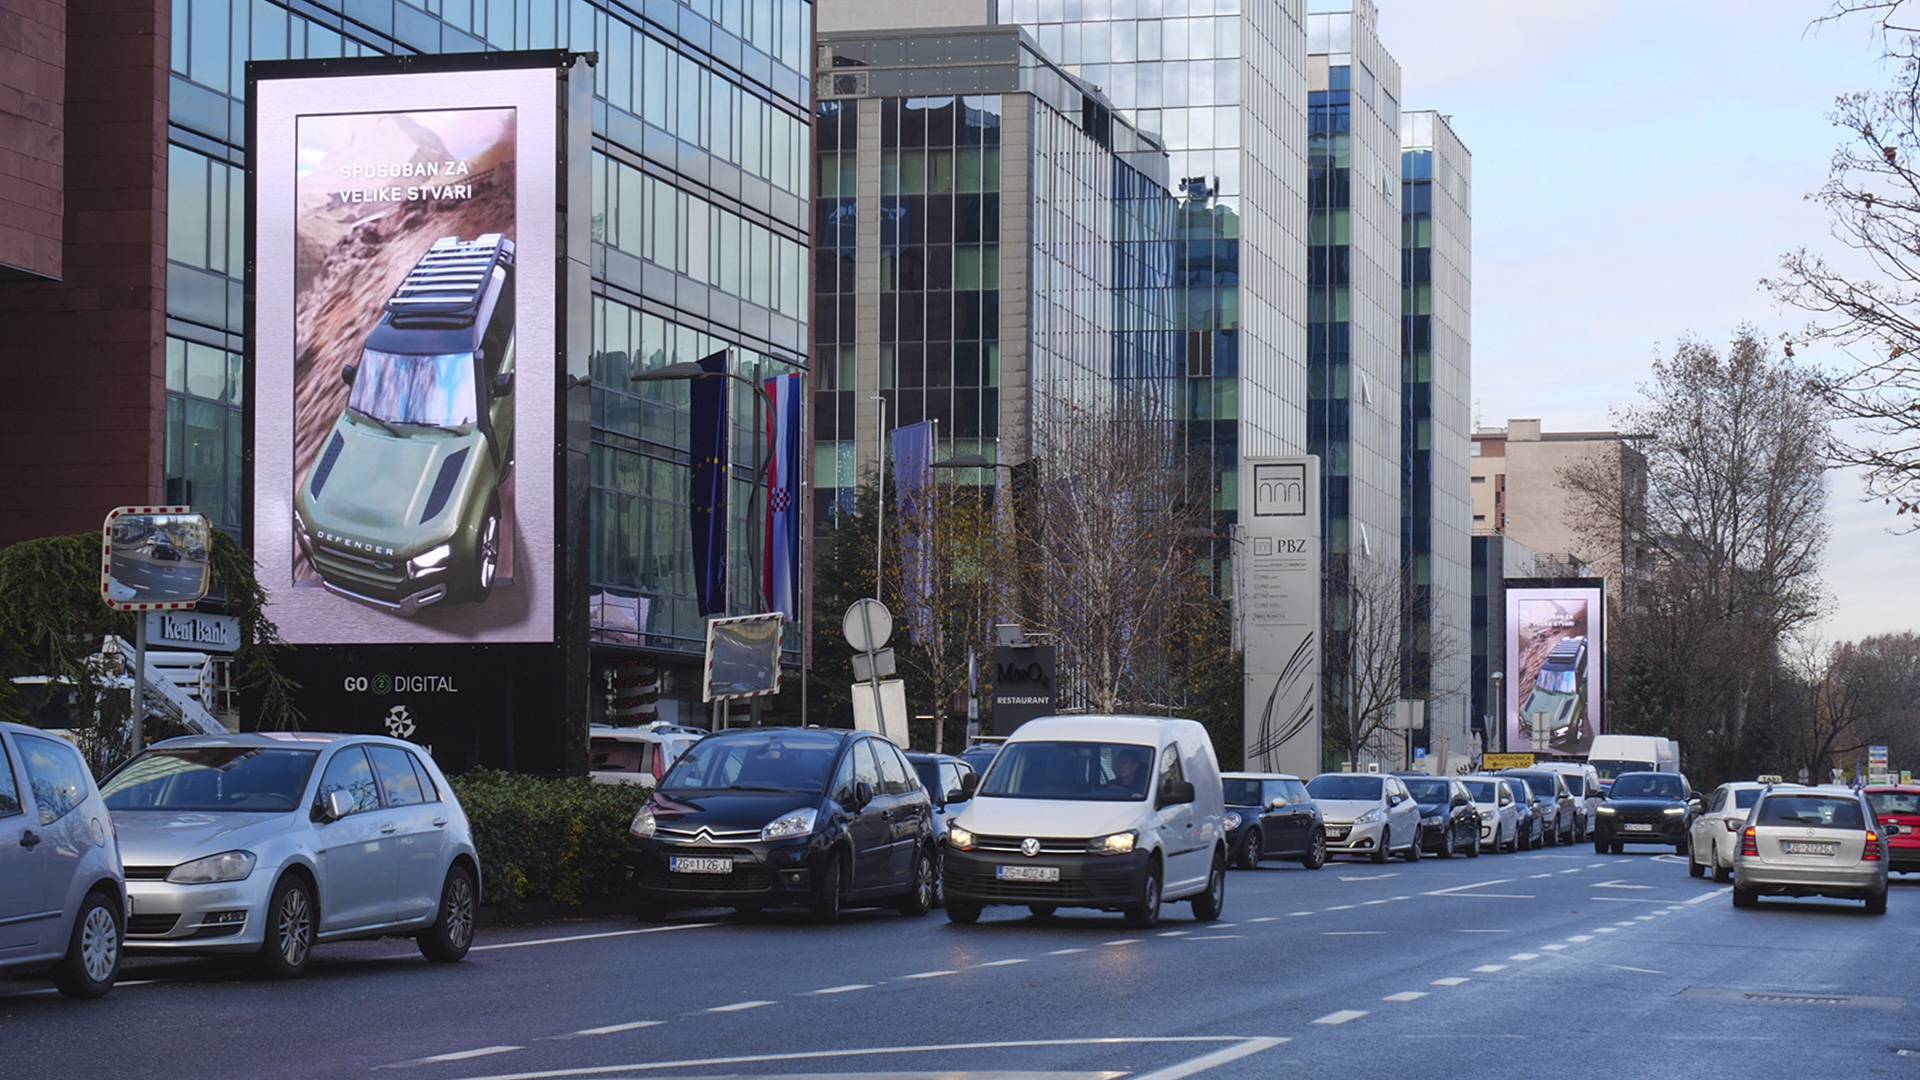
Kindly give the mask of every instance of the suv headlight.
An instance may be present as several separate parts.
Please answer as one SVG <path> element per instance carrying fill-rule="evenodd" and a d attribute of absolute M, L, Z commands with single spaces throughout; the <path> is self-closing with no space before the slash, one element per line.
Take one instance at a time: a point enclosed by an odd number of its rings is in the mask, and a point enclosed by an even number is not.
<path fill-rule="evenodd" d="M 1137 832 L 1127 831 L 1093 839 L 1088 842 L 1088 853 L 1095 855 L 1124 855 L 1134 852 L 1137 841 Z"/>
<path fill-rule="evenodd" d="M 948 827 L 947 840 L 948 845 L 958 851 L 972 851 L 976 844 L 976 837 L 972 832 L 955 822 L 950 822 Z"/>
<path fill-rule="evenodd" d="M 407 564 L 409 577 L 416 577 L 440 569 L 451 556 L 452 552 L 450 544 L 443 544 L 409 560 Z"/>
<path fill-rule="evenodd" d="M 1353 821 L 1357 825 L 1370 824 L 1383 820 L 1384 816 L 1383 811 L 1377 807 L 1364 812 Z"/>
<path fill-rule="evenodd" d="M 1617 812 L 1615 808 L 1610 806 L 1602 805 L 1597 808 L 1597 813 L 1605 815 L 1613 815 Z"/>
<path fill-rule="evenodd" d="M 1242 817 L 1236 812 L 1229 812 L 1224 816 L 1223 823 L 1224 830 L 1231 831 L 1238 829 L 1242 823 Z"/>
<path fill-rule="evenodd" d="M 167 876 L 167 882 L 177 884 L 201 884 L 239 881 L 249 877 L 256 864 L 256 856 L 250 852 L 237 850 L 193 860 L 175 867 Z"/>
<path fill-rule="evenodd" d="M 809 835 L 813 832 L 817 817 L 817 811 L 812 808 L 806 808 L 783 815 L 765 826 L 761 832 L 761 840 L 775 840 Z"/>
<path fill-rule="evenodd" d="M 1669 807 L 1664 809 L 1664 813 L 1670 815 L 1681 815 L 1687 812 L 1686 807 Z"/>
<path fill-rule="evenodd" d="M 637 838 L 651 838 L 655 836 L 656 830 L 656 821 L 655 816 L 650 806 L 643 806 L 636 814 L 630 825 L 630 834 Z"/>

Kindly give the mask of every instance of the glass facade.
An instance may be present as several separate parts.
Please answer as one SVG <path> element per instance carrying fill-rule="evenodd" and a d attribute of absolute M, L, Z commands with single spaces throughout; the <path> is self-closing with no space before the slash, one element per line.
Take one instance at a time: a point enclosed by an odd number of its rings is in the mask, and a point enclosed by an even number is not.
<path fill-rule="evenodd" d="M 1408 694 L 1428 700 L 1428 731 L 1444 726 L 1452 746 L 1468 736 L 1482 712 L 1458 689 L 1469 682 L 1472 659 L 1462 638 L 1481 614 L 1469 615 L 1470 597 L 1484 595 L 1483 568 L 1468 565 L 1472 521 L 1470 463 L 1471 157 L 1442 115 L 1420 110 L 1402 116 L 1403 297 L 1402 342 L 1402 559 L 1418 625 L 1408 629 Z M 1473 625 L 1472 649 L 1485 648 Z"/>
<path fill-rule="evenodd" d="M 173 6 L 170 112 L 167 361 L 167 476 L 169 497 L 200 507 L 232 530 L 240 527 L 244 66 L 246 60 L 557 48 L 596 52 L 593 140 L 591 565 L 595 638 L 603 643 L 699 655 L 705 626 L 695 604 L 685 500 L 689 437 L 687 388 L 679 383 L 630 384 L 633 371 L 730 349 L 736 372 L 767 377 L 807 367 L 810 93 L 813 4 L 808 0 L 657 0 L 629 6 L 598 0 L 178 0 Z M 735 394 L 732 611 L 753 610 L 747 527 L 759 435 L 751 427 L 752 394 Z"/>

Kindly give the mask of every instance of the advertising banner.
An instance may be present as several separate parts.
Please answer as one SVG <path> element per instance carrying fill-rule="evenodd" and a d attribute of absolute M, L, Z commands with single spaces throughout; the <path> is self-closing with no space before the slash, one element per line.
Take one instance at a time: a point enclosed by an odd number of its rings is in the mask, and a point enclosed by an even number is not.
<path fill-rule="evenodd" d="M 1054 645 L 998 645 L 993 651 L 992 709 L 988 734 L 1004 737 L 1011 734 L 1029 720 L 1053 714 L 1056 710 L 1057 651 Z"/>
<path fill-rule="evenodd" d="M 1321 653 L 1319 632 L 1322 583 L 1318 456 L 1248 459 L 1241 462 L 1239 500 L 1242 512 L 1234 558 L 1236 626 L 1245 650 L 1245 767 L 1250 770 L 1286 772 L 1310 777 L 1321 769 Z"/>
<path fill-rule="evenodd" d="M 1529 586 L 1523 581 L 1507 582 L 1504 699 L 1508 751 L 1547 751 L 1577 755 L 1585 755 L 1595 735 L 1605 732 L 1602 713 L 1604 664 L 1603 595 L 1600 579 L 1584 579 L 1580 584 Z"/>
<path fill-rule="evenodd" d="M 291 644 L 540 643 L 555 634 L 555 467 L 557 266 L 561 87 L 552 64 L 545 66 L 258 78 L 253 90 L 253 546 L 274 619 Z"/>

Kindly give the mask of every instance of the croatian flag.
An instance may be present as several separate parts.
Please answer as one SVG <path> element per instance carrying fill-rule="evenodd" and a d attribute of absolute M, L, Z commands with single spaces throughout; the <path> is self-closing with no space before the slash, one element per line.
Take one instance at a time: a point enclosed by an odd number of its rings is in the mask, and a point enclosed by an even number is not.
<path fill-rule="evenodd" d="M 762 578 L 766 591 L 766 610 L 784 612 L 789 622 L 799 622 L 802 597 L 800 578 L 803 456 L 802 431 L 803 375 L 791 374 L 766 380 L 764 384 L 772 406 L 766 420 L 769 447 L 767 525 Z"/>

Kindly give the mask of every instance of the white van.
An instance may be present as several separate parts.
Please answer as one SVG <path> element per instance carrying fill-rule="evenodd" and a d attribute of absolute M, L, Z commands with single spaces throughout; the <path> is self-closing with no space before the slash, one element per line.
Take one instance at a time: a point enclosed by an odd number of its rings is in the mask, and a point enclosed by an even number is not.
<path fill-rule="evenodd" d="M 1678 745 L 1674 740 L 1654 736 L 1609 734 L 1595 736 L 1588 752 L 1588 764 L 1594 768 L 1604 789 L 1610 790 L 1614 779 L 1620 774 L 1630 772 L 1679 772 Z"/>
<path fill-rule="evenodd" d="M 968 799 L 949 803 L 951 818 L 943 869 L 946 912 L 953 923 L 973 924 L 988 905 L 1025 905 L 1036 917 L 1047 918 L 1063 906 L 1124 912 L 1130 927 L 1145 928 L 1157 924 L 1164 901 L 1188 899 L 1198 920 L 1218 919 L 1223 906 L 1227 864 L 1222 781 L 1209 735 L 1199 723 L 1183 719 L 1113 716 L 1057 716 L 1028 721 L 1007 740 L 982 779 L 962 790 Z"/>

